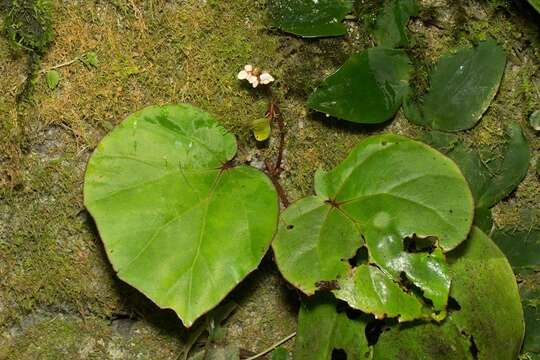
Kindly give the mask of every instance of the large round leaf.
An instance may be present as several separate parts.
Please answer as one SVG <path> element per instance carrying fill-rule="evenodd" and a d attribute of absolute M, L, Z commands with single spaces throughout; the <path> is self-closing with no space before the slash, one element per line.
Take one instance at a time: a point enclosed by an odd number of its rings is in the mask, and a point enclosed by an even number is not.
<path fill-rule="evenodd" d="M 269 179 L 259 171 L 245 166 L 232 167 L 229 162 L 236 153 L 236 139 L 206 113 L 187 105 L 151 106 L 130 116 L 101 141 L 89 162 L 86 174 L 84 192 L 85 204 L 95 220 L 110 260 L 119 277 L 145 294 L 161 307 L 174 309 L 186 326 L 219 303 L 230 290 L 258 265 L 269 245 L 276 227 L 278 210 L 277 195 Z"/>
<path fill-rule="evenodd" d="M 451 296 L 456 302 L 449 316 L 440 324 L 433 323 L 399 326 L 394 326 L 388 331 L 382 333 L 374 349 L 374 359 L 378 360 L 402 358 L 407 359 L 490 359 L 512 360 L 518 357 L 524 334 L 523 312 L 515 278 L 505 256 L 485 234 L 475 228 L 466 242 L 455 251 L 449 254 L 450 271 L 453 277 Z"/>
<path fill-rule="evenodd" d="M 293 204 L 282 215 L 278 232 L 273 246 L 278 266 L 287 280 L 307 294 L 312 294 L 323 285 L 335 282 L 334 294 L 353 307 L 380 317 L 400 317 L 401 322 L 427 316 L 426 304 L 432 303 L 435 311 L 443 317 L 450 285 L 450 275 L 446 266 L 444 253 L 458 246 L 467 237 L 473 218 L 473 206 L 472 195 L 462 174 L 452 161 L 426 145 L 395 134 L 370 137 L 358 145 L 342 163 L 328 173 L 318 172 L 315 181 L 316 195 L 305 198 Z M 363 245 L 368 249 L 368 262 L 353 268 L 349 261 Z"/>
<path fill-rule="evenodd" d="M 497 93 L 504 72 L 506 61 L 504 50 L 493 41 L 489 40 L 481 43 L 477 47 L 463 49 L 454 54 L 444 56 L 437 64 L 431 76 L 430 88 L 419 104 L 414 104 L 409 101 L 405 101 L 405 113 L 408 119 L 416 123 L 440 130 L 451 131 L 458 131 L 472 128 L 480 119 Z"/>
<path fill-rule="evenodd" d="M 360 53 L 352 55 L 342 67 L 323 81 L 320 86 L 315 89 L 308 99 L 308 106 L 313 109 L 338 118 L 358 123 L 379 123 L 390 119 L 401 106 L 403 98 L 408 93 L 408 85 L 411 69 L 408 56 L 402 50 L 379 48 L 373 48 Z"/>

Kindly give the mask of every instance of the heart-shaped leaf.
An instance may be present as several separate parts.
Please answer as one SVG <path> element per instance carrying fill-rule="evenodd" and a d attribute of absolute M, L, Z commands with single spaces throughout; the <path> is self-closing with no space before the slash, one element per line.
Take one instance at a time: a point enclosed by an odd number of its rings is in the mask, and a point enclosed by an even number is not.
<path fill-rule="evenodd" d="M 452 250 L 467 237 L 473 218 L 473 200 L 468 186 L 459 169 L 451 160 L 424 144 L 396 135 L 383 135 L 369 138 L 358 145 L 341 164 L 327 173 L 319 171 L 316 175 L 315 184 L 316 195 L 307 197 L 293 204 L 282 214 L 279 228 L 273 246 L 278 266 L 285 278 L 306 294 L 312 294 L 327 282 L 337 281 L 334 292 L 337 297 L 346 301 L 354 308 L 372 313 L 377 317 L 400 317 L 401 322 L 428 316 L 426 303 L 432 303 L 435 311 L 443 318 L 450 284 L 450 278 L 443 253 Z M 369 260 L 353 268 L 348 260 L 355 257 L 357 250 L 365 245 Z"/>
<path fill-rule="evenodd" d="M 422 323 L 411 326 L 394 326 L 383 332 L 374 348 L 374 360 L 392 359 L 487 359 L 517 359 L 524 333 L 523 316 L 516 281 L 507 260 L 494 243 L 478 229 L 474 228 L 468 240 L 455 251 L 448 254 L 449 266 L 453 281 L 451 293 L 454 303 L 449 315 L 441 324 L 431 323 Z"/>
<path fill-rule="evenodd" d="M 358 123 L 379 123 L 390 119 L 397 111 L 401 105 L 404 97 L 408 91 L 408 85 L 411 69 L 408 56 L 402 50 L 378 48 L 372 48 L 365 51 L 351 56 L 344 65 L 333 74 L 326 78 L 314 91 L 308 99 L 308 106 L 313 109 L 338 118 Z"/>
<path fill-rule="evenodd" d="M 454 54 L 444 56 L 437 64 L 431 76 L 430 88 L 426 95 L 421 99 L 420 103 L 416 104 L 409 100 L 405 100 L 405 114 L 410 121 L 439 130 L 452 131 L 458 131 L 472 128 L 480 119 L 497 93 L 503 74 L 506 62 L 506 57 L 502 48 L 493 41 L 489 40 L 481 43 L 477 47 L 463 49 Z"/>
<path fill-rule="evenodd" d="M 379 46 L 389 48 L 407 47 L 409 42 L 407 32 L 406 26 L 411 16 L 416 16 L 420 10 L 416 0 L 387 0 L 378 16 L 375 24 L 374 33 L 375 38 Z"/>
<path fill-rule="evenodd" d="M 333 359 L 332 354 L 336 348 L 344 351 L 347 355 L 347 359 L 363 359 L 369 352 L 368 344 L 365 335 L 365 327 L 366 321 L 362 318 L 352 320 L 348 318 L 346 312 L 338 312 L 336 308 L 336 300 L 329 294 L 321 294 L 310 299 L 303 301 L 301 305 L 299 314 L 297 336 L 295 345 L 294 360 L 322 360 Z"/>
<path fill-rule="evenodd" d="M 351 12 L 354 2 L 353 0 L 269 0 L 269 11 L 271 15 L 273 25 L 283 31 L 304 37 L 315 37 L 338 36 L 346 34 L 346 28 L 341 22 L 347 13 Z"/>
<path fill-rule="evenodd" d="M 255 269 L 268 248 L 276 227 L 278 211 L 277 195 L 269 179 L 256 169 L 245 166 L 234 167 L 230 162 L 236 152 L 236 140 L 208 114 L 188 105 L 151 106 L 131 115 L 101 141 L 91 158 L 86 172 L 84 192 L 85 204 L 95 220 L 109 258 L 119 277 L 142 292 L 161 307 L 174 309 L 186 326 L 216 305 L 250 272 Z"/>

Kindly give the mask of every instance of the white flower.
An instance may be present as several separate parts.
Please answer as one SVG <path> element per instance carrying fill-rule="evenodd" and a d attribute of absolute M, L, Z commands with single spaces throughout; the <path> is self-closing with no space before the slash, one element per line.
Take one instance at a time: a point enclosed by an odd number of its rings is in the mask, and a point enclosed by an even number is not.
<path fill-rule="evenodd" d="M 275 80 L 268 72 L 264 71 L 261 72 L 259 69 L 255 68 L 252 65 L 248 64 L 244 66 L 244 69 L 239 72 L 237 76 L 238 80 L 246 80 L 255 88 L 260 84 L 265 85 L 269 84 Z"/>

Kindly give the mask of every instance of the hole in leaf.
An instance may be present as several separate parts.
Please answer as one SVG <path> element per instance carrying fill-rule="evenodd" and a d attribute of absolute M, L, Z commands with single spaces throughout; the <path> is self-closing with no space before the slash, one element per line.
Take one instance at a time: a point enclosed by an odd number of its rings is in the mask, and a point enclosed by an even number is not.
<path fill-rule="evenodd" d="M 352 258 L 348 259 L 349 264 L 353 267 L 353 268 L 363 264 L 367 264 L 368 263 L 369 255 L 367 247 L 363 246 L 358 249 L 356 253 Z"/>
<path fill-rule="evenodd" d="M 437 238 L 432 236 L 424 237 L 420 237 L 414 234 L 412 236 L 404 238 L 404 250 L 410 253 L 426 252 L 431 254 L 435 250 Z"/>
<path fill-rule="evenodd" d="M 473 358 L 474 359 L 478 359 L 478 348 L 476 344 L 473 336 L 470 336 L 470 351 Z"/>
<path fill-rule="evenodd" d="M 290 230 L 294 229 L 294 225 L 290 224 L 292 225 L 287 225 L 287 229 Z"/>
<path fill-rule="evenodd" d="M 369 346 L 372 346 L 376 344 L 383 330 L 383 329 L 385 322 L 382 320 L 380 320 L 375 319 L 368 322 L 365 328 L 365 336 L 367 340 Z"/>
<path fill-rule="evenodd" d="M 457 311 L 461 310 L 461 306 L 460 305 L 455 298 L 451 297 L 449 297 L 447 307 L 449 311 Z"/>
<path fill-rule="evenodd" d="M 401 272 L 400 275 L 400 284 L 406 291 L 411 293 L 415 295 L 417 298 L 421 299 L 424 303 L 430 307 L 433 307 L 433 302 L 429 299 L 424 296 L 424 291 L 413 283 L 407 276 L 405 272 Z"/>
<path fill-rule="evenodd" d="M 347 360 L 347 356 L 346 352 L 342 349 L 333 349 L 331 359 L 334 360 Z"/>

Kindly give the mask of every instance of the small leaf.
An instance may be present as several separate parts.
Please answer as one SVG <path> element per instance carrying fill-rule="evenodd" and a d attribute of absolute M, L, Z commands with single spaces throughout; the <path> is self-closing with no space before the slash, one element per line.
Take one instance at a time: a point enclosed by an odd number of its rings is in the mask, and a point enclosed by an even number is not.
<path fill-rule="evenodd" d="M 89 52 L 84 55 L 84 61 L 85 63 L 94 67 L 97 67 L 98 63 L 98 61 L 97 56 L 95 52 Z"/>
<path fill-rule="evenodd" d="M 346 313 L 337 311 L 337 301 L 329 294 L 319 294 L 314 297 L 304 300 L 300 307 L 297 335 L 293 359 L 298 360 L 323 360 L 332 359 L 332 353 L 334 349 L 342 349 L 347 355 L 347 359 L 362 359 L 370 352 L 365 334 L 365 327 L 367 320 L 367 316 L 352 320 L 348 318 Z"/>
<path fill-rule="evenodd" d="M 529 122 L 532 128 L 536 131 L 540 131 L 540 110 L 537 110 L 530 115 Z"/>
<path fill-rule="evenodd" d="M 407 47 L 409 43 L 406 26 L 409 21 L 410 17 L 418 15 L 419 7 L 416 0 L 386 0 L 384 6 L 378 16 L 375 25 L 374 32 L 375 38 L 379 46 L 389 48 L 394 48 Z"/>
<path fill-rule="evenodd" d="M 450 131 L 456 131 L 470 129 L 478 122 L 491 103 L 497 92 L 505 69 L 506 57 L 503 49 L 493 41 L 489 40 L 481 43 L 477 47 L 463 49 L 454 54 L 444 56 L 437 64 L 431 76 L 430 88 L 419 104 L 415 104 L 409 98 L 405 102 L 405 113 L 408 119 L 415 123 L 439 130 Z"/>
<path fill-rule="evenodd" d="M 270 360 L 289 360 L 289 353 L 286 349 L 282 347 L 279 347 L 272 351 L 271 355 Z"/>
<path fill-rule="evenodd" d="M 454 360 L 471 359 L 517 359 L 524 333 L 523 314 L 515 278 L 506 258 L 492 241 L 478 229 L 473 228 L 468 240 L 455 250 L 448 254 L 452 279 L 451 296 L 454 300 L 454 304 L 447 318 L 442 323 L 417 323 L 405 326 L 393 326 L 387 331 L 383 331 L 374 349 L 374 359 L 450 359 Z"/>
<path fill-rule="evenodd" d="M 346 34 L 346 28 L 341 22 L 347 13 L 351 12 L 354 2 L 353 0 L 269 0 L 269 10 L 272 20 L 272 24 L 283 31 L 304 37 L 314 37 L 337 36 Z"/>
<path fill-rule="evenodd" d="M 261 172 L 251 167 L 229 165 L 237 150 L 236 138 L 229 133 L 208 114 L 188 105 L 150 106 L 131 115 L 102 140 L 93 154 L 87 166 L 84 188 L 84 203 L 96 222 L 109 259 L 119 278 L 141 291 L 160 307 L 173 309 L 188 328 L 196 319 L 214 307 L 249 273 L 256 268 L 269 247 L 277 224 L 278 210 L 277 194 L 270 180 Z"/>
<path fill-rule="evenodd" d="M 260 142 L 267 140 L 270 136 L 271 132 L 271 127 L 270 122 L 268 118 L 263 118 L 252 121 L 251 125 L 251 129 L 256 140 Z"/>
<path fill-rule="evenodd" d="M 329 172 L 317 172 L 315 179 L 316 196 L 309 196 L 294 203 L 282 213 L 279 229 L 272 245 L 279 269 L 287 280 L 306 294 L 311 295 L 318 289 L 318 283 L 336 280 L 338 287 L 333 293 L 356 309 L 381 316 L 399 317 L 403 321 L 427 317 L 432 311 L 425 311 L 428 298 L 434 310 L 443 318 L 450 285 L 450 278 L 444 254 L 459 245 L 467 237 L 473 218 L 473 199 L 465 179 L 456 165 L 451 160 L 424 144 L 396 135 L 372 136 L 359 144 L 342 163 Z M 368 252 L 370 266 L 361 265 L 353 269 L 349 261 L 364 245 Z M 410 290 L 411 283 L 423 292 L 422 298 Z M 425 249 L 413 249 L 422 242 L 431 244 Z"/>
<path fill-rule="evenodd" d="M 60 74 L 55 70 L 51 70 L 46 72 L 46 79 L 48 87 L 52 90 L 53 90 L 58 86 L 60 79 Z"/>
<path fill-rule="evenodd" d="M 397 111 L 401 105 L 403 98 L 408 93 L 408 85 L 411 69 L 407 55 L 401 50 L 377 48 L 373 48 L 351 56 L 344 65 L 333 74 L 326 78 L 314 91 L 308 99 L 308 106 L 313 109 L 338 118 L 358 123 L 379 123 L 390 119 Z"/>

